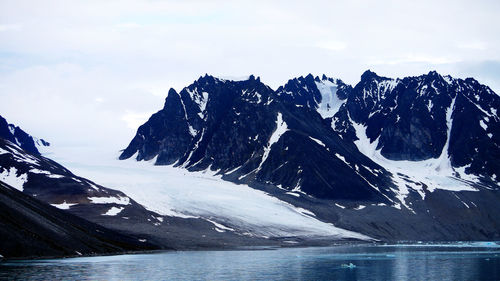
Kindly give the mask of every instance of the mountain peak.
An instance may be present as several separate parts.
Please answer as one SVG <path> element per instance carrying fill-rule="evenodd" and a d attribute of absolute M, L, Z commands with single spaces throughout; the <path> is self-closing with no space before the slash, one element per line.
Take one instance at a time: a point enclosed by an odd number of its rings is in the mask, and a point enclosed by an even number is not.
<path fill-rule="evenodd" d="M 191 84 L 208 84 L 214 82 L 219 79 L 213 76 L 206 73 L 204 74 L 206 75 L 201 76 L 196 80 Z"/>
<path fill-rule="evenodd" d="M 366 80 L 370 80 L 372 79 L 380 77 L 374 72 L 368 69 L 369 70 L 367 70 L 361 75 L 361 79 L 362 81 Z"/>
<path fill-rule="evenodd" d="M 426 75 L 433 78 L 438 78 L 442 77 L 437 71 L 433 70 L 432 70 Z"/>
<path fill-rule="evenodd" d="M 248 77 L 248 79 L 246 80 L 260 82 L 260 78 L 258 75 L 257 77 L 252 74 Z"/>
<path fill-rule="evenodd" d="M 170 88 L 168 91 L 166 98 L 166 99 L 170 96 L 174 95 L 178 95 L 177 91 L 173 88 Z"/>
<path fill-rule="evenodd" d="M 41 155 L 37 147 L 38 146 L 48 146 L 51 144 L 44 140 L 35 138 L 24 131 L 19 127 L 8 123 L 6 119 L 0 116 L 0 138 L 3 138 L 17 145 L 23 149 L 27 151 L 36 155 Z"/>

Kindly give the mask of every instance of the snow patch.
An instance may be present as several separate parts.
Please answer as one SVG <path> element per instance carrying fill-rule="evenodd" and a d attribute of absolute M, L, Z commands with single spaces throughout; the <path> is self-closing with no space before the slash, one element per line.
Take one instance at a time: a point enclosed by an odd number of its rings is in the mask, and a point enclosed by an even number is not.
<path fill-rule="evenodd" d="M 34 157 L 28 154 L 23 153 L 21 148 L 17 145 L 9 141 L 6 141 L 6 147 L 11 150 L 3 150 L 2 148 L 1 154 L 3 154 L 7 153 L 11 154 L 15 161 L 20 162 L 22 162 L 33 165 L 39 165 L 38 160 Z"/>
<path fill-rule="evenodd" d="M 323 80 L 315 83 L 321 95 L 321 101 L 317 103 L 317 112 L 325 119 L 333 116 L 337 113 L 340 108 L 347 100 L 341 100 L 337 95 L 338 85 L 328 80 Z"/>
<path fill-rule="evenodd" d="M 286 192 L 286 194 L 291 195 L 296 197 L 300 197 L 300 194 L 299 193 L 291 192 Z"/>
<path fill-rule="evenodd" d="M 178 93 L 179 99 L 181 103 L 184 113 L 185 116 L 184 117 L 188 125 L 189 129 L 189 131 L 190 135 L 194 137 L 197 133 L 197 131 L 189 124 L 189 120 L 187 114 L 186 106 L 185 106 L 184 102 L 180 93 Z"/>
<path fill-rule="evenodd" d="M 366 135 L 366 127 L 351 121 L 356 133 L 358 139 L 355 143 L 359 151 L 364 154 L 372 160 L 389 171 L 393 174 L 392 178 L 398 188 L 396 197 L 407 207 L 405 199 L 409 193 L 408 187 L 419 193 L 424 200 L 425 194 L 422 183 L 428 186 L 428 191 L 432 192 L 437 189 L 453 191 L 477 191 L 477 189 L 455 177 L 455 171 L 451 165 L 448 153 L 449 140 L 452 124 L 452 115 L 455 99 L 453 99 L 451 104 L 446 113 L 447 127 L 447 139 L 440 156 L 436 158 L 420 161 L 408 161 L 404 160 L 400 161 L 388 160 L 380 154 L 380 150 L 377 151 L 378 139 L 372 142 Z"/>
<path fill-rule="evenodd" d="M 105 213 L 101 215 L 106 216 L 115 216 L 121 212 L 124 208 L 125 207 L 112 207 Z"/>
<path fill-rule="evenodd" d="M 429 99 L 428 102 L 427 107 L 429 112 L 432 112 L 433 104 L 432 100 Z"/>
<path fill-rule="evenodd" d="M 77 203 L 66 203 L 66 201 L 62 202 L 64 203 L 58 204 L 50 204 L 53 206 L 63 210 L 67 210 L 70 209 L 71 206 L 77 205 Z"/>
<path fill-rule="evenodd" d="M 350 164 L 346 161 L 345 157 L 337 153 L 335 153 L 335 156 L 342 161 L 348 166 L 350 167 Z"/>
<path fill-rule="evenodd" d="M 16 134 L 15 133 L 15 127 L 13 125 L 9 124 L 8 127 L 9 130 L 12 135 Z"/>
<path fill-rule="evenodd" d="M 205 130 L 205 128 L 203 128 L 201 133 L 200 137 L 190 152 L 190 153 L 186 159 L 184 163 L 183 167 L 186 167 L 188 165 L 191 158 L 193 154 L 198 148 L 198 147 L 202 140 L 204 136 Z"/>
<path fill-rule="evenodd" d="M 43 174 L 47 175 L 51 174 L 51 173 L 45 170 L 42 170 L 34 168 L 35 169 L 30 169 L 29 173 L 30 172 L 36 174 Z"/>
<path fill-rule="evenodd" d="M 185 88 L 187 92 L 190 96 L 193 101 L 193 102 L 197 104 L 200 110 L 201 118 L 203 118 L 203 112 L 205 111 L 208 100 L 208 95 L 210 95 L 206 92 L 198 93 L 198 89 L 196 87 L 192 92 L 189 88 Z"/>
<path fill-rule="evenodd" d="M 271 136 L 267 145 L 264 149 L 264 151 L 263 156 L 259 165 L 256 171 L 258 172 L 259 171 L 269 155 L 272 145 L 277 142 L 280 138 L 288 129 L 286 122 L 282 119 L 282 115 L 279 111 L 277 115 L 276 125 L 277 125 L 275 130 Z"/>
<path fill-rule="evenodd" d="M 215 220 L 208 219 L 204 219 L 207 221 L 211 223 L 216 227 L 215 230 L 219 232 L 231 231 L 235 231 L 234 229 L 221 224 L 214 221 Z"/>
<path fill-rule="evenodd" d="M 468 174 L 464 171 L 472 165 L 470 164 L 460 167 L 456 168 L 453 169 L 458 173 L 460 178 L 466 180 L 474 182 L 477 182 L 479 179 L 479 177 L 475 175 L 471 174 Z"/>
<path fill-rule="evenodd" d="M 17 174 L 17 170 L 15 167 L 11 167 L 8 169 L 9 170 L 5 169 L 0 173 L 0 180 L 8 185 L 9 185 L 22 192 L 24 184 L 27 182 L 28 175 L 25 173 L 19 175 Z"/>
<path fill-rule="evenodd" d="M 479 123 L 482 128 L 486 131 L 487 131 L 488 127 L 484 121 L 485 120 L 480 120 Z"/>
<path fill-rule="evenodd" d="M 320 140 L 312 137 L 310 135 L 309 138 L 317 143 L 322 146 L 326 148 L 327 148 L 325 144 Z"/>
<path fill-rule="evenodd" d="M 315 217 L 316 215 L 312 212 L 306 209 L 298 207 L 296 207 L 296 210 L 300 213 L 304 215 L 309 216 Z"/>
<path fill-rule="evenodd" d="M 125 205 L 129 205 L 130 203 L 130 199 L 127 197 L 123 197 L 117 196 L 119 197 L 89 197 L 88 199 L 94 204 L 112 204 Z"/>

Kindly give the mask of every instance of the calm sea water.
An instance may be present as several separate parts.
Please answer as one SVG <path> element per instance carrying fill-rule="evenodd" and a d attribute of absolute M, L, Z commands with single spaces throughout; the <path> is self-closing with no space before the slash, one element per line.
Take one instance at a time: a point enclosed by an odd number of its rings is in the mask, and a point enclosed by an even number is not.
<path fill-rule="evenodd" d="M 208 251 L 188 251 L 147 254 L 26 261 L 9 261 L 0 263 L 0 279 L 17 280 L 441 280 L 500 280 L 500 249 L 497 243 L 464 243 L 449 245 L 344 246 L 317 248 L 292 248 L 268 250 Z M 347 268 L 341 265 L 353 263 L 354 268 Z"/>

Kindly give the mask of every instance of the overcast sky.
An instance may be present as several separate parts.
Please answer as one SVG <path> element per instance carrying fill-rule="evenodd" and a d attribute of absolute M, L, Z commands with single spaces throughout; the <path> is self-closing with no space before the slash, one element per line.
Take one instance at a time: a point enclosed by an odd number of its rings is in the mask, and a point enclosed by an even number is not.
<path fill-rule="evenodd" d="M 221 76 L 240 76 L 255 74 L 264 82 L 275 88 L 293 77 L 311 73 L 318 75 L 325 74 L 355 85 L 366 68 L 384 76 L 397 77 L 422 74 L 433 70 L 460 78 L 473 77 L 500 93 L 500 1 L 430 1 L 426 0 L 414 1 L 209 1 L 44 1 L 0 0 L 0 114 L 30 133 L 59 145 L 104 144 L 123 148 L 133 136 L 138 125 L 145 121 L 150 114 L 160 109 L 169 87 L 180 89 L 206 73 Z"/>

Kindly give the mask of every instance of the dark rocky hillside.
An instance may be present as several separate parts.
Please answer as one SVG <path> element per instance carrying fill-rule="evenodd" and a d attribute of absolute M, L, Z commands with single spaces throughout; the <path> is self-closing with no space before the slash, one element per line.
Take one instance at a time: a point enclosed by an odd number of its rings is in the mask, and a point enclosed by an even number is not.
<path fill-rule="evenodd" d="M 0 181 L 0 238 L 0 254 L 7 258 L 31 258 L 65 256 L 73 256 L 118 253 L 128 251 L 136 251 L 157 249 L 157 247 L 146 242 L 140 242 L 138 237 L 134 237 L 121 234 L 85 220 L 49 205 L 31 197 Z"/>

